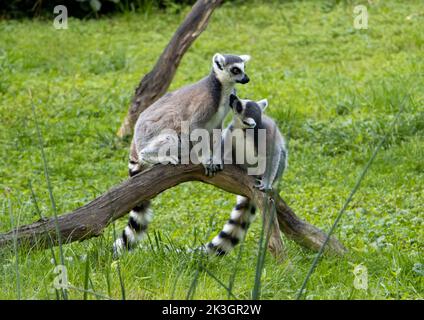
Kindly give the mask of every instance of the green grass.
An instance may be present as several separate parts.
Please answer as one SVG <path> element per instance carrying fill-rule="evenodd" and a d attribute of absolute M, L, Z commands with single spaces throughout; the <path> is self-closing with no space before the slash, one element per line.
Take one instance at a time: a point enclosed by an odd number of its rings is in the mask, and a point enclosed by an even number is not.
<path fill-rule="evenodd" d="M 252 82 L 237 88 L 241 97 L 269 100 L 268 114 L 277 120 L 284 135 L 290 132 L 289 168 L 281 181 L 281 195 L 299 216 L 325 230 L 329 229 L 363 168 L 402 105 L 404 111 L 342 218 L 334 234 L 350 249 L 345 258 L 324 257 L 309 280 L 305 299 L 423 299 L 424 117 L 424 22 L 421 1 L 374 1 L 369 7 L 369 30 L 353 29 L 353 4 L 347 1 L 312 1 L 262 2 L 256 1 L 229 3 L 216 11 L 207 29 L 185 55 L 170 89 L 196 81 L 210 71 L 210 58 L 216 51 L 253 55 L 247 69 Z M 30 181 L 42 216 L 53 216 L 28 90 L 32 91 L 38 120 L 43 137 L 54 199 L 59 213 L 68 212 L 86 203 L 127 177 L 128 144 L 115 136 L 140 77 L 150 69 L 188 9 L 180 13 L 159 12 L 118 15 L 112 18 L 84 21 L 69 19 L 69 30 L 54 30 L 50 20 L 0 21 L 0 232 L 10 230 L 13 225 L 30 223 L 40 218 L 31 193 Z M 229 293 L 211 274 L 227 287 L 236 269 L 231 298 L 248 299 L 252 297 L 261 226 L 258 219 L 249 231 L 238 261 L 239 249 L 224 258 L 206 260 L 191 254 L 178 254 L 174 249 L 206 242 L 218 232 L 228 217 L 235 200 L 234 196 L 200 183 L 186 183 L 163 193 L 154 200 L 155 217 L 143 248 L 119 260 L 122 287 L 117 263 L 111 260 L 112 225 L 98 238 L 62 247 L 71 286 L 97 292 L 100 296 L 70 288 L 69 299 L 122 298 L 124 288 L 126 299 L 159 299 L 163 298 L 228 299 Z M 55 277 L 51 251 L 18 250 L 17 257 L 13 249 L 0 251 L 0 299 L 57 299 L 52 284 Z M 261 299 L 295 299 L 315 254 L 285 239 L 289 260 L 281 265 L 267 254 L 261 280 Z M 368 290 L 355 289 L 353 270 L 360 263 L 368 268 Z M 126 223 L 125 218 L 115 224 L 118 233 Z M 54 248 L 57 260 L 60 249 Z"/>

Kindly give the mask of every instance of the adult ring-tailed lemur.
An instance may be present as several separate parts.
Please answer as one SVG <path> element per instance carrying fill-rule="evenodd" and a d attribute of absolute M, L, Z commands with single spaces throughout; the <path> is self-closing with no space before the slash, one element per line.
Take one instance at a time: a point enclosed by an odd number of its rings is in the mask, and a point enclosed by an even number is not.
<path fill-rule="evenodd" d="M 237 138 L 237 132 L 242 135 L 244 149 L 242 153 L 245 157 L 242 162 L 242 167 L 248 169 L 249 165 L 252 167 L 258 166 L 257 162 L 250 163 L 246 158 L 255 159 L 259 161 L 262 156 L 266 165 L 264 173 L 257 177 L 257 182 L 256 187 L 263 191 L 271 189 L 281 177 L 287 165 L 288 154 L 285 141 L 274 121 L 262 113 L 269 104 L 266 99 L 257 102 L 249 100 L 243 100 L 234 95 L 230 95 L 230 106 L 233 112 L 233 119 L 231 123 L 223 132 L 223 144 L 230 143 L 233 147 L 224 149 L 224 160 L 235 164 L 237 142 L 233 137 Z M 237 202 L 231 214 L 230 218 L 224 226 L 223 230 L 209 242 L 204 248 L 208 253 L 213 254 L 222 255 L 227 253 L 231 250 L 243 239 L 250 224 L 255 217 L 256 205 L 249 199 L 242 196 L 237 196 Z M 265 148 L 259 148 L 260 139 L 258 138 L 260 129 L 265 130 Z M 247 134 L 247 129 L 252 129 L 252 134 Z M 229 150 L 227 154 L 225 150 Z"/>
<path fill-rule="evenodd" d="M 129 159 L 129 175 L 132 176 L 157 163 L 162 163 L 164 159 L 159 156 L 159 151 L 163 145 L 168 144 L 175 139 L 175 135 L 167 134 L 165 130 L 171 130 L 181 135 L 181 127 L 183 122 L 188 122 L 190 131 L 197 129 L 204 129 L 208 130 L 211 140 L 213 139 L 213 129 L 222 129 L 222 123 L 229 110 L 229 96 L 233 91 L 236 83 L 246 84 L 250 81 L 245 72 L 245 64 L 251 57 L 247 55 L 223 55 L 218 53 L 213 56 L 212 63 L 212 70 L 208 76 L 195 83 L 166 94 L 141 113 L 135 125 L 134 136 L 131 145 Z M 143 201 L 131 210 L 128 224 L 123 231 L 121 236 L 115 241 L 113 247 L 115 257 L 120 255 L 123 251 L 132 249 L 143 236 L 152 217 L 152 212 L 150 208 L 150 201 Z M 211 159 L 202 159 L 201 163 L 205 166 L 205 175 L 214 175 L 217 171 L 222 170 L 222 166 Z M 176 156 L 168 158 L 170 163 L 177 164 L 179 160 Z"/>

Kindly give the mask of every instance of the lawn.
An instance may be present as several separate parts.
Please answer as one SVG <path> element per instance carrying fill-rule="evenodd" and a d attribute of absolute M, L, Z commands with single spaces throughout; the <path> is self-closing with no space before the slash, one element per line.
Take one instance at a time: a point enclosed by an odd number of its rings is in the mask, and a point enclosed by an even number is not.
<path fill-rule="evenodd" d="M 266 112 L 277 121 L 283 134 L 289 138 L 289 167 L 282 179 L 280 193 L 299 216 L 328 232 L 370 156 L 387 131 L 388 137 L 334 233 L 350 251 L 343 257 L 324 256 L 310 279 L 305 299 L 424 299 L 423 215 L 424 201 L 424 18 L 422 1 L 374 1 L 368 5 L 368 30 L 353 29 L 353 3 L 346 1 L 239 1 L 225 4 L 215 12 L 207 29 L 185 55 L 170 89 L 196 81 L 208 73 L 214 52 L 248 54 L 252 56 L 247 70 L 252 82 L 237 89 L 240 97 L 255 99 L 268 98 L 270 105 Z M 0 21 L 0 232 L 38 220 L 37 204 L 43 216 L 53 216 L 29 94 L 31 90 L 44 144 L 54 199 L 59 213 L 69 212 L 93 199 L 126 178 L 129 142 L 119 139 L 115 134 L 127 111 L 135 87 L 143 74 L 149 71 L 189 8 L 179 10 L 121 14 L 94 20 L 69 19 L 67 30 L 55 30 L 49 19 Z M 163 193 L 152 201 L 155 217 L 143 247 L 117 261 L 112 260 L 113 225 L 98 238 L 63 246 L 63 250 L 70 284 L 76 288 L 85 288 L 98 293 L 86 295 L 90 299 L 173 299 L 251 299 L 261 230 L 260 218 L 253 224 L 244 243 L 228 256 L 208 259 L 192 254 L 178 253 L 175 249 L 203 243 L 219 232 L 234 205 L 235 196 L 200 183 L 186 183 Z M 55 276 L 52 252 L 20 249 L 17 255 L 10 249 L 0 250 L 0 299 L 57 299 L 53 284 Z M 261 280 L 261 299 L 294 299 L 316 254 L 284 238 L 288 260 L 280 264 L 268 253 Z M 366 267 L 368 276 L 367 289 L 355 288 L 353 271 L 358 264 Z M 68 291 L 69 299 L 82 299 L 85 293 L 73 288 Z M 127 222 L 125 217 L 114 224 L 119 232 Z M 389 126 L 400 110 L 401 114 L 394 127 Z M 231 296 L 223 285 L 232 287 Z M 31 196 L 31 184 L 36 200 Z"/>

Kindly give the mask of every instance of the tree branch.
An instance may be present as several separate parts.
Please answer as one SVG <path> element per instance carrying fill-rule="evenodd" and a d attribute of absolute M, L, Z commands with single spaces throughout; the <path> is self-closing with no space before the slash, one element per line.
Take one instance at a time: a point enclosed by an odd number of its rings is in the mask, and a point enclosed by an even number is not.
<path fill-rule="evenodd" d="M 204 31 L 215 8 L 221 4 L 222 0 L 198 0 L 193 6 L 191 11 L 177 30 L 157 61 L 153 69 L 143 77 L 137 88 L 127 115 L 125 119 L 117 133 L 118 136 L 123 137 L 132 135 L 133 129 L 140 113 L 162 96 L 167 90 L 175 74 L 181 60 L 187 50 L 200 34 Z"/>
<path fill-rule="evenodd" d="M 249 176 L 241 169 L 233 165 L 226 165 L 224 171 L 220 172 L 214 177 L 210 178 L 204 175 L 204 168 L 200 165 L 157 165 L 123 182 L 87 204 L 71 212 L 58 217 L 58 224 L 63 243 L 69 243 L 99 236 L 110 223 L 123 216 L 141 201 L 151 199 L 166 190 L 186 181 L 199 181 L 213 185 L 228 192 L 245 196 L 255 201 L 259 209 L 263 212 L 267 201 L 274 201 L 280 230 L 289 238 L 312 250 L 318 250 L 326 238 L 326 234 L 319 229 L 298 218 L 276 192 L 270 196 L 253 187 L 255 181 L 253 177 Z M 30 246 L 41 249 L 48 247 L 51 240 L 54 245 L 58 244 L 54 218 L 38 221 L 34 223 L 20 227 L 16 233 L 11 231 L 0 235 L 0 248 L 13 244 L 15 235 L 20 246 Z M 280 235 L 273 232 L 270 241 L 269 247 L 274 254 L 278 255 L 282 253 L 282 244 Z M 330 252 L 341 254 L 345 251 L 344 247 L 333 237 L 327 246 Z M 270 218 L 264 216 L 265 221 Z"/>

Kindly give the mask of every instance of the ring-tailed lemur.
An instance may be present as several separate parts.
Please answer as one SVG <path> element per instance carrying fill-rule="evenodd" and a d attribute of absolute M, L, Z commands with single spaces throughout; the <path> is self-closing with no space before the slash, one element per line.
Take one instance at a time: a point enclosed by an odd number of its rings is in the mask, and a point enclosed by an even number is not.
<path fill-rule="evenodd" d="M 129 158 L 129 175 L 132 176 L 144 170 L 154 164 L 163 162 L 164 159 L 159 157 L 159 151 L 161 147 L 172 142 L 177 145 L 180 141 L 173 135 L 165 133 L 170 129 L 180 135 L 182 122 L 188 122 L 190 131 L 197 129 L 207 129 L 212 142 L 213 138 L 213 129 L 222 129 L 222 123 L 229 110 L 229 96 L 233 91 L 236 83 L 245 84 L 249 82 L 249 78 L 245 72 L 245 64 L 251 57 L 247 55 L 223 55 L 218 53 L 213 56 L 211 73 L 200 81 L 166 94 L 141 113 L 136 123 Z M 151 219 L 150 201 L 143 201 L 130 212 L 128 224 L 123 231 L 121 236 L 114 242 L 114 250 L 115 256 L 119 256 L 124 250 L 133 248 L 145 233 L 147 226 Z M 214 163 L 211 159 L 200 159 L 205 168 L 205 174 L 214 175 L 217 171 L 222 170 L 222 165 Z M 177 164 L 179 160 L 176 156 L 166 159 L 173 164 Z"/>
<path fill-rule="evenodd" d="M 244 152 L 245 158 L 241 166 L 246 169 L 250 166 L 254 166 L 258 163 L 247 165 L 247 153 L 251 152 L 255 153 L 255 158 L 259 159 L 260 155 L 258 145 L 261 141 L 258 138 L 258 130 L 265 129 L 266 133 L 266 165 L 264 174 L 258 177 L 256 187 L 263 191 L 271 189 L 280 179 L 287 165 L 287 157 L 288 155 L 284 139 L 274 121 L 262 113 L 268 105 L 267 99 L 256 102 L 249 100 L 242 100 L 234 95 L 230 95 L 230 105 L 233 111 L 233 120 L 223 133 L 223 137 L 224 145 L 226 141 L 232 144 L 231 154 L 224 154 L 224 159 L 231 159 L 234 164 L 235 160 L 236 141 L 233 138 L 235 130 L 239 129 L 244 136 L 245 146 Z M 227 253 L 243 239 L 250 224 L 255 217 L 256 207 L 254 203 L 248 198 L 241 196 L 237 196 L 237 202 L 231 214 L 230 218 L 225 225 L 222 231 L 209 242 L 206 247 L 208 253 L 213 254 L 222 255 Z M 253 129 L 253 135 L 246 134 L 246 129 Z"/>

